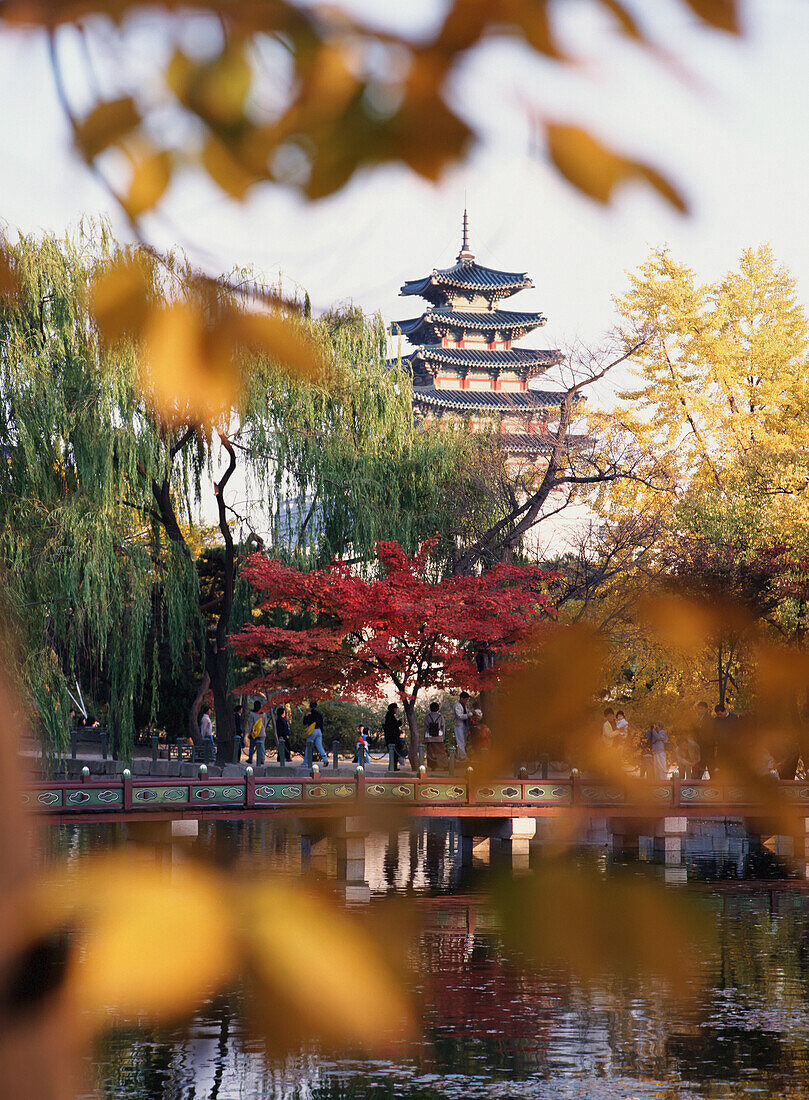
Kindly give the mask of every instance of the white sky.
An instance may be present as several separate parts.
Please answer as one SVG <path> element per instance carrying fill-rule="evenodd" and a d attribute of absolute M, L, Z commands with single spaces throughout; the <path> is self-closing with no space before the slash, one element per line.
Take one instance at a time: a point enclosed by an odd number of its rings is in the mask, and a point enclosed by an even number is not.
<path fill-rule="evenodd" d="M 625 287 L 625 272 L 640 265 L 651 246 L 666 243 L 704 279 L 714 279 L 735 262 L 742 248 L 768 241 L 797 278 L 805 300 L 809 291 L 809 220 L 804 215 L 806 182 L 809 175 L 809 4 L 804 0 L 747 0 L 743 7 L 747 34 L 741 41 L 697 26 L 676 0 L 635 0 L 634 5 L 678 64 L 665 66 L 619 38 L 590 0 L 566 0 L 556 6 L 564 16 L 563 36 L 586 61 L 575 71 L 563 73 L 515 43 L 492 42 L 479 51 L 458 78 L 452 100 L 484 135 L 469 163 L 454 170 L 436 187 L 395 166 L 364 174 L 335 197 L 309 205 L 284 189 L 264 187 L 239 206 L 202 180 L 185 179 L 170 191 L 161 218 L 149 222 L 149 237 L 162 248 L 180 244 L 210 270 L 246 263 L 308 289 L 316 309 L 349 299 L 389 320 L 415 315 L 419 303 L 397 297 L 401 283 L 452 263 L 458 250 L 464 193 L 469 197 L 472 248 L 482 264 L 529 271 L 537 287 L 511 300 L 514 309 L 542 309 L 549 322 L 534 342 L 562 346 L 577 338 L 596 346 L 612 323 L 611 297 Z M 67 128 L 57 105 L 43 38 L 34 32 L 0 32 L 0 146 L 2 161 L 0 216 L 13 228 L 63 230 L 85 214 L 108 213 L 121 237 L 127 233 L 103 190 L 70 152 Z M 682 218 L 643 186 L 626 187 L 606 210 L 571 191 L 535 150 L 525 104 L 539 104 L 548 116 L 584 123 L 610 143 L 653 163 L 678 182 L 693 203 L 693 214 Z M 351 7 L 385 25 L 414 34 L 435 22 L 443 8 L 439 0 L 353 0 Z M 160 51 L 155 21 L 140 33 L 142 55 Z"/>

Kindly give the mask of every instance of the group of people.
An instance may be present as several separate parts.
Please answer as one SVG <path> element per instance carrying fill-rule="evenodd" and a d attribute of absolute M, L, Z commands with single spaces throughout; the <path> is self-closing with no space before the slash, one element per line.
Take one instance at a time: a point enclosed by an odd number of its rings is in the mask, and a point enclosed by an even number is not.
<path fill-rule="evenodd" d="M 487 751 L 491 743 L 491 732 L 484 720 L 482 710 L 478 707 L 472 708 L 469 692 L 462 691 L 452 710 L 452 725 L 458 760 L 468 760 L 470 750 L 477 753 Z M 436 699 L 430 703 L 424 719 L 422 732 L 427 767 L 432 770 L 446 767 L 448 763 L 447 752 L 447 722 Z M 390 703 L 387 709 L 383 729 L 387 751 L 393 750 L 394 770 L 408 758 L 409 752 L 403 732 L 403 719 L 399 714 L 398 703 Z"/>
<path fill-rule="evenodd" d="M 274 740 L 280 756 L 282 745 L 286 761 L 292 758 L 291 733 L 287 710 L 284 706 L 267 707 L 267 700 L 258 698 L 252 704 L 252 709 L 246 712 L 243 703 L 233 707 L 235 734 L 240 756 L 247 753 L 247 763 L 261 766 L 266 762 L 268 736 Z M 491 742 L 491 733 L 483 718 L 482 709 L 472 706 L 469 693 L 463 691 L 452 708 L 452 725 L 458 760 L 468 760 L 470 749 L 476 753 L 487 750 Z M 447 766 L 447 723 L 438 701 L 431 701 L 423 725 L 423 738 L 428 768 L 435 769 Z M 317 757 L 322 767 L 330 766 L 325 745 L 325 720 L 315 701 L 311 700 L 303 720 L 305 739 L 304 755 L 314 762 Z M 393 702 L 387 708 L 382 729 L 386 750 L 394 749 L 394 769 L 409 759 L 409 745 L 403 729 L 404 723 L 398 703 Z M 368 726 L 360 726 L 357 733 L 354 760 L 364 765 L 370 764 L 371 734 Z M 202 743 L 210 742 L 212 754 L 215 748 L 213 719 L 210 705 L 204 704 L 200 709 L 199 732 Z"/>
<path fill-rule="evenodd" d="M 787 752 L 785 761 L 779 763 L 771 753 L 760 751 L 756 761 L 744 739 L 744 723 L 723 704 L 716 704 L 712 715 L 708 703 L 702 701 L 697 704 L 696 720 L 690 728 L 678 734 L 673 740 L 673 759 L 683 780 L 717 779 L 735 758 L 745 755 L 747 764 L 762 774 L 774 773 L 783 778 L 794 778 L 798 752 Z M 662 779 L 668 777 L 670 745 L 669 735 L 661 722 L 652 722 L 639 739 L 630 737 L 630 728 L 624 711 L 607 707 L 603 713 L 602 739 L 628 768 L 638 768 L 640 775 Z"/>
<path fill-rule="evenodd" d="M 265 703 L 256 698 L 246 722 L 243 705 L 239 704 L 234 709 L 236 736 L 242 751 L 248 751 L 247 762 L 251 765 L 255 756 L 257 766 L 262 766 L 266 759 L 266 745 L 268 730 L 274 738 L 280 759 L 282 745 L 286 761 L 292 758 L 291 731 L 285 706 L 276 706 L 272 712 L 264 710 Z M 303 720 L 307 746 L 311 746 L 311 759 L 316 752 L 323 766 L 328 767 L 329 763 L 324 744 L 325 720 L 313 699 Z"/>

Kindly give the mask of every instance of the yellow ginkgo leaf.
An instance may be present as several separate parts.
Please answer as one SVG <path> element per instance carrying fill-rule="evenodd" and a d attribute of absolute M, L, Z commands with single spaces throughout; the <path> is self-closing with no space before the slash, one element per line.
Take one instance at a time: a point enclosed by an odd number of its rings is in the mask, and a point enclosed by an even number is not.
<path fill-rule="evenodd" d="M 570 183 L 596 201 L 606 204 L 610 201 L 617 186 L 632 179 L 645 180 L 672 205 L 683 213 L 687 210 L 686 201 L 678 190 L 654 168 L 616 153 L 596 140 L 590 133 L 580 127 L 550 122 L 545 125 L 549 153 L 554 164 Z"/>
<path fill-rule="evenodd" d="M 135 219 L 154 207 L 159 201 L 170 183 L 172 162 L 170 154 L 164 150 L 157 151 L 151 150 L 133 157 L 129 186 L 124 202 L 127 212 L 131 218 Z"/>
<path fill-rule="evenodd" d="M 165 868 L 150 857 L 118 853 L 87 861 L 44 885 L 36 896 L 43 917 L 53 927 L 71 927 L 78 941 L 68 963 L 63 992 L 79 1019 L 86 1016 L 88 1025 L 109 1013 L 125 1020 L 174 1017 L 192 1009 L 203 997 L 218 990 L 232 976 L 231 930 L 232 916 L 223 884 L 212 874 L 194 863 L 174 863 Z M 150 934 L 160 928 L 165 934 Z"/>
<path fill-rule="evenodd" d="M 117 263 L 105 269 L 95 277 L 90 288 L 90 304 L 99 331 L 105 340 L 112 342 L 126 336 L 134 337 L 139 334 L 147 314 L 147 283 L 144 268 L 136 259 Z"/>
<path fill-rule="evenodd" d="M 228 41 L 220 55 L 199 61 L 192 60 L 180 50 L 176 50 L 166 70 L 166 81 L 180 102 L 217 129 L 237 125 L 243 118 L 245 104 L 252 81 L 252 69 L 240 41 Z"/>
<path fill-rule="evenodd" d="M 602 6 L 609 10 L 625 35 L 639 42 L 646 42 L 645 37 L 636 19 L 621 0 L 599 0 Z"/>
<path fill-rule="evenodd" d="M 215 421 L 228 412 L 238 400 L 240 393 L 240 375 L 235 356 L 223 341 L 211 339 L 199 308 L 185 301 L 153 309 L 149 314 L 144 329 L 144 342 L 140 362 L 142 382 L 146 396 L 161 415 L 170 422 L 192 418 Z"/>
<path fill-rule="evenodd" d="M 211 134 L 205 142 L 201 155 L 201 163 L 213 181 L 224 191 L 233 198 L 240 201 L 246 197 L 247 193 L 260 177 L 246 166 L 234 151 L 220 138 Z"/>
<path fill-rule="evenodd" d="M 139 125 L 141 118 L 134 101 L 130 96 L 99 102 L 78 124 L 74 134 L 75 142 L 88 160 L 92 160 L 105 150 L 122 139 Z"/>
<path fill-rule="evenodd" d="M 324 365 L 321 353 L 300 325 L 278 313 L 257 313 L 234 310 L 228 323 L 234 342 L 247 351 L 268 356 L 295 376 L 312 377 L 320 373 Z"/>
<path fill-rule="evenodd" d="M 639 607 L 640 618 L 655 639 L 663 645 L 687 653 L 697 653 L 709 643 L 720 625 L 716 613 L 705 603 L 671 593 L 660 593 L 642 601 Z"/>
<path fill-rule="evenodd" d="M 0 295 L 8 296 L 14 293 L 17 288 L 17 281 L 12 266 L 10 258 L 6 250 L 0 247 Z"/>
<path fill-rule="evenodd" d="M 415 1025 L 409 996 L 390 969 L 381 944 L 377 942 L 335 902 L 289 881 L 275 880 L 244 887 L 242 943 L 256 987 L 257 1021 L 275 1047 L 287 1045 L 307 1035 L 317 1035 L 327 1044 L 341 1049 L 356 1048 L 382 1053 L 414 1034 Z"/>
<path fill-rule="evenodd" d="M 702 21 L 718 29 L 734 34 L 740 34 L 739 11 L 738 0 L 683 0 Z"/>

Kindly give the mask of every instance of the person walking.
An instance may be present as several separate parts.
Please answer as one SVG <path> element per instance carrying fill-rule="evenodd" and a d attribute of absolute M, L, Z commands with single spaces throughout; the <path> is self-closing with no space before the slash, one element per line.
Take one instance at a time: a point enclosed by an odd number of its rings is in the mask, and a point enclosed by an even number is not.
<path fill-rule="evenodd" d="M 425 718 L 423 737 L 425 746 L 427 767 L 432 770 L 446 765 L 447 761 L 445 749 L 445 741 L 446 727 L 445 720 L 440 711 L 440 705 L 436 700 L 429 704 L 429 709 Z"/>
<path fill-rule="evenodd" d="M 312 757 L 315 751 L 319 753 L 323 767 L 328 767 L 329 764 L 323 741 L 325 726 L 324 717 L 318 709 L 314 700 L 310 700 L 309 711 L 304 717 L 303 721 L 306 738 L 305 746 L 312 745 Z M 310 755 L 310 763 L 314 762 Z"/>
<path fill-rule="evenodd" d="M 249 736 L 248 764 L 252 764 L 254 753 L 256 754 L 256 766 L 263 766 L 265 762 L 266 736 L 265 717 L 261 712 L 262 702 L 256 699 L 253 705 L 252 719 Z"/>
<path fill-rule="evenodd" d="M 454 731 L 459 760 L 467 759 L 466 739 L 470 721 L 473 717 L 468 708 L 469 694 L 463 691 L 453 709 Z"/>
<path fill-rule="evenodd" d="M 394 746 L 394 770 L 399 770 L 399 765 L 407 756 L 407 750 L 402 737 L 402 720 L 397 714 L 398 706 L 395 702 L 388 705 L 383 726 L 383 730 L 386 747 L 390 752 L 390 747 Z"/>
<path fill-rule="evenodd" d="M 280 761 L 280 750 L 281 742 L 284 742 L 285 754 L 285 758 L 288 762 L 291 758 L 290 727 L 283 706 L 278 706 L 275 711 L 276 719 L 275 725 L 278 754 L 278 758 Z"/>

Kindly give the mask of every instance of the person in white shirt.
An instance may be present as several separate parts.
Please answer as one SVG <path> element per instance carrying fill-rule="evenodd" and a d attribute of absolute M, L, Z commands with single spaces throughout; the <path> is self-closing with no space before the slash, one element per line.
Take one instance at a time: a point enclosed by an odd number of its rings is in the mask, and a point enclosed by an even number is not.
<path fill-rule="evenodd" d="M 202 707 L 200 723 L 200 731 L 202 742 L 204 747 L 207 738 L 210 743 L 210 759 L 213 759 L 215 753 L 214 746 L 212 721 L 210 715 L 210 708 L 207 704 Z"/>
<path fill-rule="evenodd" d="M 468 692 L 462 692 L 459 697 L 459 701 L 455 705 L 453 709 L 454 721 L 454 731 L 458 752 L 458 759 L 467 759 L 466 740 L 468 725 L 472 715 L 468 708 L 469 696 Z"/>

